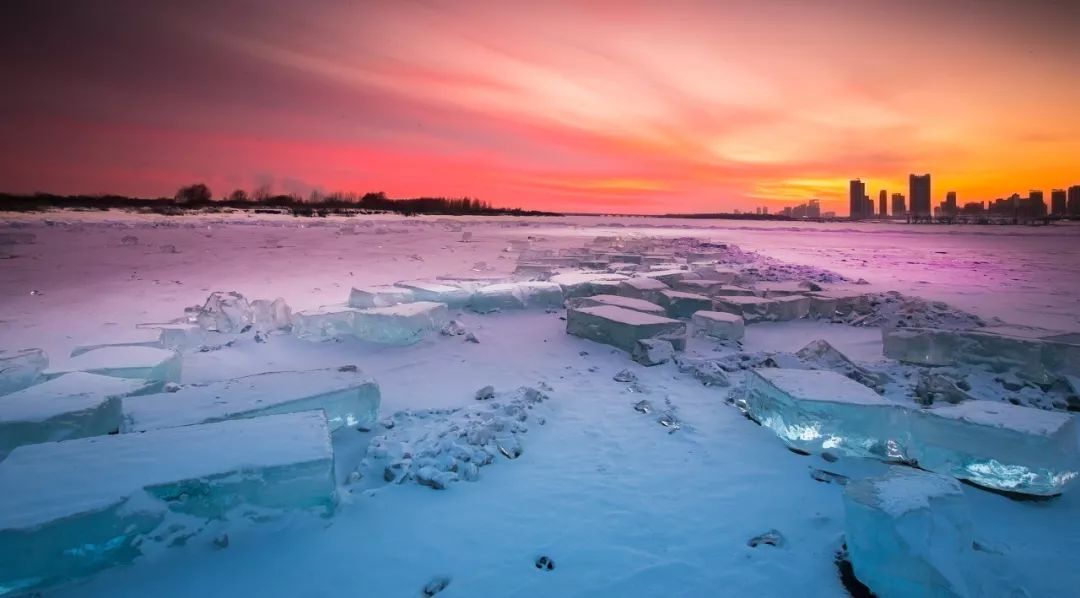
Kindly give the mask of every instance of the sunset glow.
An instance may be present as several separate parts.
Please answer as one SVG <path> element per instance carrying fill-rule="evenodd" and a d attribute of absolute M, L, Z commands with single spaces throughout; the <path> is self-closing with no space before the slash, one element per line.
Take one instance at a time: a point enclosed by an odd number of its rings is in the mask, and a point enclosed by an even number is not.
<path fill-rule="evenodd" d="M 383 190 L 392 196 L 475 196 L 499 205 L 581 212 L 665 213 L 782 207 L 817 197 L 826 209 L 846 213 L 847 180 L 861 177 L 874 198 L 879 189 L 906 193 L 909 172 L 933 172 L 935 202 L 954 189 L 962 202 L 1080 184 L 1080 7 L 1072 3 L 934 2 L 686 2 L 664 3 L 372 2 L 184 2 L 163 9 L 134 1 L 93 3 L 7 2 L 0 16 L 15 27 L 0 44 L 5 57 L 0 74 L 8 92 L 0 96 L 0 189 L 12 192 L 171 194 L 181 184 L 204 180 L 218 195 L 267 183 L 280 192 Z"/>

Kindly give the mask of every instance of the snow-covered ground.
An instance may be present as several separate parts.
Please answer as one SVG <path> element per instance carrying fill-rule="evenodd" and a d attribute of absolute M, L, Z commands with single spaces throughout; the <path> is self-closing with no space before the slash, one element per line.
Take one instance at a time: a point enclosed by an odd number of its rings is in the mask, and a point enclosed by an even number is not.
<path fill-rule="evenodd" d="M 207 383 L 264 372 L 354 365 L 378 382 L 382 394 L 381 417 L 394 420 L 371 431 L 339 430 L 333 438 L 341 505 L 331 518 L 296 513 L 256 525 L 217 521 L 181 545 L 151 551 L 131 565 L 113 568 L 47 596 L 418 596 L 435 577 L 448 579 L 443 596 L 845 596 L 834 559 L 845 530 L 841 486 L 810 477 L 817 468 L 859 479 L 888 469 L 878 461 L 798 455 L 726 402 L 740 390 L 743 373 L 730 371 L 731 387 L 705 385 L 670 363 L 646 369 L 611 347 L 568 335 L 562 310 L 533 309 L 481 315 L 454 310 L 453 314 L 480 342 L 436 334 L 410 346 L 377 345 L 351 338 L 317 344 L 279 333 L 257 343 L 250 334 L 219 350 L 185 352 L 181 384 Z M 0 348 L 40 347 L 58 364 L 74 347 L 124 338 L 140 323 L 173 321 L 217 290 L 238 291 L 250 298 L 284 298 L 295 311 L 346 302 L 351 287 L 407 280 L 508 275 L 519 262 L 510 244 L 528 239 L 533 248 L 578 248 L 597 236 L 680 238 L 727 242 L 797 266 L 811 266 L 868 282 L 864 290 L 896 291 L 940 301 L 989 319 L 1069 330 L 1080 330 L 1080 227 L 1066 225 L 1045 228 L 921 227 L 875 224 L 790 225 L 629 218 L 481 219 L 375 217 L 306 219 L 238 214 L 167 218 L 121 214 L 60 212 L 11 217 L 0 231 L 0 243 L 31 232 L 34 241 L 0 246 Z M 1073 562 L 1080 551 L 1080 499 L 1075 488 L 1048 502 L 1024 502 L 964 485 L 979 545 L 977 570 L 988 578 L 985 591 L 1003 596 L 1073 595 L 1080 579 Z M 535 405 L 518 436 L 522 452 L 515 460 L 498 456 L 473 483 L 455 482 L 443 490 L 384 480 L 369 444 L 417 447 L 487 406 L 474 399 L 477 390 L 491 384 L 503 403 L 522 385 L 539 389 L 551 399 Z M 885 361 L 879 328 L 802 320 L 749 324 L 741 350 L 755 360 L 773 352 L 792 353 L 820 338 L 865 367 L 894 377 L 885 394 L 910 403 L 902 388 L 915 368 Z M 737 349 L 693 337 L 687 356 L 733 356 Z M 748 546 L 749 539 L 775 529 L 785 538 L 781 546 Z M 970 392 L 985 400 L 1005 398 L 996 385 L 975 383 Z M 634 373 L 637 383 L 613 379 L 624 368 Z M 552 570 L 535 566 L 542 555 L 555 562 Z M 653 407 L 647 414 L 633 407 L 644 399 Z M 227 548 L 212 540 L 228 533 Z"/>

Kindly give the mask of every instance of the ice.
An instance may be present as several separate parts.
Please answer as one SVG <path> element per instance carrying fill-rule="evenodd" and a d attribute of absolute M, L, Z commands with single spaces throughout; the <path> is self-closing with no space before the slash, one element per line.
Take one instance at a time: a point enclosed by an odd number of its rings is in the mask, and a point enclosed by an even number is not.
<path fill-rule="evenodd" d="M 638 341 L 644 339 L 658 339 L 670 341 L 678 349 L 685 347 L 686 324 L 681 321 L 609 305 L 568 309 L 566 333 L 611 345 L 631 353 L 635 350 Z"/>
<path fill-rule="evenodd" d="M 313 509 L 328 513 L 335 507 L 334 459 L 325 417 L 318 410 L 219 423 L 21 446 L 0 463 L 0 593 L 29 591 L 55 585 L 135 560 L 156 537 L 176 543 L 195 533 L 210 519 L 249 514 L 264 517 L 279 509 Z"/>
<path fill-rule="evenodd" d="M 807 452 L 833 451 L 850 455 L 888 460 L 905 460 L 904 445 L 906 438 L 906 409 L 881 397 L 870 389 L 838 373 L 821 370 L 767 368 L 753 370 L 746 379 L 745 408 L 751 417 L 774 432 L 791 448 Z"/>
<path fill-rule="evenodd" d="M 352 288 L 349 297 L 348 306 L 357 308 L 385 307 L 414 301 L 414 295 L 412 291 L 406 288 L 395 286 L 367 286 L 369 287 Z"/>
<path fill-rule="evenodd" d="M 571 302 L 572 307 L 588 307 L 602 305 L 610 305 L 661 316 L 665 315 L 666 311 L 664 307 L 644 300 L 616 295 L 603 294 L 580 298 L 572 299 Z"/>
<path fill-rule="evenodd" d="M 847 315 L 855 312 L 864 313 L 869 311 L 869 303 L 864 292 L 857 291 L 829 289 L 810 293 L 811 303 L 811 315 L 818 317 L 831 317 L 837 314 L 842 315 Z"/>
<path fill-rule="evenodd" d="M 278 298 L 274 300 L 258 299 L 250 302 L 252 311 L 253 323 L 256 329 L 260 331 L 269 331 L 285 329 L 292 324 L 292 311 L 283 298 Z"/>
<path fill-rule="evenodd" d="M 742 340 L 745 330 L 743 317 L 728 313 L 703 310 L 695 312 L 691 319 L 696 334 L 703 335 L 724 340 Z"/>
<path fill-rule="evenodd" d="M 884 354 L 889 358 L 920 365 L 940 366 L 966 364 L 987 367 L 996 372 L 1013 371 L 1023 378 L 1039 384 L 1049 384 L 1061 377 L 1080 374 L 1080 343 L 1075 343 L 1069 335 L 1054 331 L 1024 335 L 997 334 L 980 330 L 944 330 L 925 328 L 883 328 Z"/>
<path fill-rule="evenodd" d="M 675 349 L 671 342 L 666 340 L 654 339 L 643 339 L 637 341 L 630 357 L 636 362 L 645 366 L 651 366 L 660 365 L 673 360 L 675 356 Z"/>
<path fill-rule="evenodd" d="M 744 296 L 751 297 L 755 296 L 754 290 L 743 287 L 731 285 L 725 285 L 721 286 L 715 286 L 711 288 L 710 296 L 719 297 L 731 297 Z"/>
<path fill-rule="evenodd" d="M 360 339 L 378 343 L 404 345 L 415 343 L 419 341 L 431 332 L 436 332 L 449 322 L 449 313 L 446 304 L 431 302 L 415 302 L 386 307 L 377 307 L 355 311 L 353 334 Z"/>
<path fill-rule="evenodd" d="M 673 290 L 664 290 L 660 292 L 659 300 L 665 307 L 668 316 L 674 318 L 690 318 L 695 312 L 712 310 L 712 299 L 698 294 Z"/>
<path fill-rule="evenodd" d="M 673 286 L 676 290 L 703 295 L 714 295 L 730 287 L 730 280 L 695 279 L 690 280 L 681 280 Z"/>
<path fill-rule="evenodd" d="M 960 485 L 951 478 L 906 467 L 892 467 L 884 476 L 854 481 L 847 484 L 843 490 L 847 552 L 856 577 L 880 598 L 960 597 L 974 595 L 970 578 L 973 541 L 973 525 Z"/>
<path fill-rule="evenodd" d="M 111 332 L 108 336 L 109 342 L 102 343 L 78 345 L 71 351 L 70 356 L 74 357 L 86 352 L 105 347 L 124 346 L 139 346 L 165 348 L 162 342 L 162 331 L 158 329 L 137 327 L 119 332 Z"/>
<path fill-rule="evenodd" d="M 235 292 L 214 292 L 208 298 L 196 317 L 197 324 L 206 330 L 226 333 L 239 332 L 253 322 L 253 315 L 250 304 L 244 296 Z"/>
<path fill-rule="evenodd" d="M 469 309 L 479 313 L 488 313 L 499 310 L 516 309 L 521 309 L 529 307 L 558 307 L 562 305 L 563 299 L 562 286 L 553 282 L 535 282 L 526 282 L 508 283 L 485 286 L 476 290 L 469 302 Z"/>
<path fill-rule="evenodd" d="M 710 265 L 704 266 L 696 266 L 692 268 L 693 272 L 705 280 L 718 281 L 729 285 L 735 283 L 739 274 L 737 270 Z"/>
<path fill-rule="evenodd" d="M 627 279 L 626 275 L 598 272 L 568 272 L 552 276 L 549 281 L 560 285 L 566 298 L 589 296 L 599 294 L 617 294 L 620 282 Z"/>
<path fill-rule="evenodd" d="M 154 390 L 155 384 L 144 380 L 126 379 L 81 372 L 73 372 L 15 392 L 0 399 L 0 460 L 16 446 L 64 440 L 114 433 L 121 427 L 121 398 Z"/>
<path fill-rule="evenodd" d="M 1078 451 L 1076 419 L 1071 414 L 1017 406 L 1005 402 L 975 400 L 911 412 L 908 453 L 922 468 L 966 480 L 988 488 L 1022 494 L 1048 496 L 1060 494 L 1068 483 L 1077 476 L 1080 457 Z"/>
<path fill-rule="evenodd" d="M 444 303 L 453 308 L 464 306 L 469 301 L 471 294 L 468 290 L 455 286 L 436 282 L 416 281 L 406 281 L 395 283 L 395 285 L 411 291 L 417 301 L 424 301 Z"/>
<path fill-rule="evenodd" d="M 667 285 L 657 279 L 642 277 L 638 277 L 622 281 L 619 286 L 617 294 L 624 296 L 646 300 L 655 303 L 660 303 L 660 291 L 670 289 Z"/>
<path fill-rule="evenodd" d="M 769 298 L 796 295 L 804 295 L 813 292 L 818 292 L 823 290 L 821 286 L 809 281 L 782 281 L 778 282 L 769 282 L 759 285 L 759 290 L 763 291 L 765 297 Z"/>
<path fill-rule="evenodd" d="M 177 391 L 131 397 L 123 401 L 123 429 L 125 433 L 172 427 L 319 409 L 324 411 L 331 432 L 343 427 L 371 428 L 377 419 L 381 393 L 377 384 L 354 367 L 300 371 L 271 372 L 202 385 L 186 386 Z"/>
<path fill-rule="evenodd" d="M 749 296 L 727 296 L 725 297 L 717 297 L 714 302 L 714 309 L 741 316 L 748 323 L 770 320 L 770 315 L 777 313 L 776 300 Z"/>
<path fill-rule="evenodd" d="M 787 295 L 773 298 L 774 303 L 773 307 L 774 311 L 770 318 L 780 321 L 785 321 L 804 318 L 808 316 L 810 308 L 810 301 L 809 297 L 798 295 Z"/>
<path fill-rule="evenodd" d="M 301 339 L 315 341 L 323 341 L 354 334 L 355 325 L 355 316 L 358 310 L 347 308 L 343 307 L 325 307 L 317 310 L 297 312 L 293 317 L 293 334 Z"/>
<path fill-rule="evenodd" d="M 175 382 L 179 380 L 181 372 L 181 356 L 175 351 L 161 348 L 138 346 L 108 346 L 85 352 L 46 369 L 43 373 L 47 378 L 53 378 L 66 373 L 81 371 L 123 378 L 136 378 L 156 382 Z"/>
<path fill-rule="evenodd" d="M 679 281 L 689 278 L 698 278 L 694 273 L 684 269 L 662 269 L 638 273 L 640 277 L 651 278 L 660 281 L 669 286 L 674 285 Z"/>
<path fill-rule="evenodd" d="M 49 361 L 47 355 L 40 349 L 32 348 L 19 350 L 0 350 L 0 396 L 29 386 L 37 380 L 48 365 Z"/>

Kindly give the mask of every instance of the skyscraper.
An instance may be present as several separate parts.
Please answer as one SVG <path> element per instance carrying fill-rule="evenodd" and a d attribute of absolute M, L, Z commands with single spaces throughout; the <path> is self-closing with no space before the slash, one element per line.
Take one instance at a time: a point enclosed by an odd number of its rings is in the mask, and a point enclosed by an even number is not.
<path fill-rule="evenodd" d="M 904 195 L 900 193 L 892 193 L 892 216 L 895 218 L 901 218 L 906 216 L 907 209 Z"/>
<path fill-rule="evenodd" d="M 864 215 L 865 184 L 860 179 L 850 180 L 849 197 L 849 208 L 850 218 L 855 219 L 862 218 Z"/>
<path fill-rule="evenodd" d="M 931 179 L 930 174 L 919 175 L 911 174 L 909 178 L 910 213 L 916 217 L 925 218 L 932 216 L 931 199 Z"/>
<path fill-rule="evenodd" d="M 1053 189 L 1051 192 L 1051 215 L 1060 216 L 1066 215 L 1067 211 L 1067 195 L 1065 189 Z"/>
<path fill-rule="evenodd" d="M 1028 205 L 1029 211 L 1026 215 L 1030 217 L 1044 217 L 1047 213 L 1047 207 L 1044 198 L 1044 193 L 1040 190 L 1030 190 L 1028 198 Z"/>
<path fill-rule="evenodd" d="M 887 204 L 887 191 L 883 189 L 879 192 L 878 211 L 879 217 L 885 217 L 888 215 Z"/>
<path fill-rule="evenodd" d="M 956 193 L 953 191 L 949 191 L 946 196 L 946 200 L 942 205 L 942 216 L 949 218 L 956 216 L 958 211 Z"/>
<path fill-rule="evenodd" d="M 1070 216 L 1080 216 L 1080 185 L 1075 185 L 1068 188 L 1067 197 L 1067 208 Z"/>

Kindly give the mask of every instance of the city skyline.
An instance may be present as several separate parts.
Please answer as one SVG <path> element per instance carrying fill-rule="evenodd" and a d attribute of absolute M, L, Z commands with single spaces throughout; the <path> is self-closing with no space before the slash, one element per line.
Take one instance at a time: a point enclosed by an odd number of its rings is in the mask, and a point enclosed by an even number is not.
<path fill-rule="evenodd" d="M 526 12 L 499 3 L 402 3 L 278 2 L 271 11 L 249 0 L 158 5 L 130 0 L 77 3 L 4 2 L 0 15 L 11 31 L 0 44 L 6 57 L 0 75 L 10 93 L 0 98 L 0 191 L 171 195 L 179 185 L 204 182 L 217 191 L 270 185 L 275 192 L 385 191 L 390 197 L 471 196 L 499 205 L 562 211 L 644 213 L 731 211 L 768 203 L 775 210 L 817 197 L 828 209 L 844 213 L 848 179 L 856 172 L 877 189 L 906 189 L 903 173 L 934 171 L 936 188 L 955 190 L 961 198 L 994 198 L 1037 182 L 1048 190 L 1076 184 L 1080 167 L 1080 86 L 1070 66 L 1080 61 L 1080 44 L 1069 25 L 1080 20 L 1080 6 L 1040 1 L 1019 6 L 963 1 L 909 4 L 831 1 L 809 5 L 751 2 L 595 5 L 553 2 Z"/>

